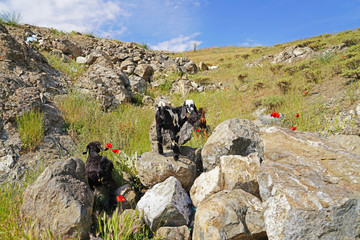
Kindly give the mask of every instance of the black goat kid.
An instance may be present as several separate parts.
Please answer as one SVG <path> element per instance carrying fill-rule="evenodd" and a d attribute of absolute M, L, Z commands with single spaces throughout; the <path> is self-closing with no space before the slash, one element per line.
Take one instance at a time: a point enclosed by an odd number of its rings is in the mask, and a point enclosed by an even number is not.
<path fill-rule="evenodd" d="M 155 117 L 156 121 L 156 127 L 158 146 L 158 153 L 163 155 L 162 136 L 162 132 L 161 134 L 162 129 L 169 130 L 170 135 L 172 143 L 171 142 L 171 147 L 174 153 L 174 159 L 178 160 L 180 152 L 179 145 L 178 147 L 179 133 L 181 128 L 188 119 L 189 116 L 195 113 L 197 114 L 197 110 L 193 100 L 186 100 L 183 105 L 179 107 L 173 108 L 166 106 L 163 102 L 159 102 Z"/>
<path fill-rule="evenodd" d="M 116 207 L 116 198 L 115 194 L 116 188 L 116 184 L 112 176 L 113 164 L 106 156 L 100 156 L 99 154 L 102 149 L 100 142 L 95 141 L 89 143 L 86 148 L 86 150 L 83 154 L 89 153 L 86 163 L 86 173 L 91 190 L 94 190 L 94 187 L 98 187 L 103 186 L 105 187 L 108 193 L 109 202 L 110 208 Z"/>

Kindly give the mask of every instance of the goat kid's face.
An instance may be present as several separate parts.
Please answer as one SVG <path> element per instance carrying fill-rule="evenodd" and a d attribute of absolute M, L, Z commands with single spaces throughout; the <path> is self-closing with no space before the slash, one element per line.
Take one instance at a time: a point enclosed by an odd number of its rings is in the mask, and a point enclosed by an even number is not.
<path fill-rule="evenodd" d="M 100 142 L 96 141 L 92 141 L 94 142 L 91 142 L 87 145 L 85 153 L 84 151 L 83 154 L 94 152 L 98 153 L 104 149 L 101 146 Z"/>
<path fill-rule="evenodd" d="M 193 100 L 185 100 L 184 104 L 182 105 L 185 106 L 186 110 L 186 114 L 188 115 L 192 113 L 193 111 L 197 111 L 195 104 Z"/>

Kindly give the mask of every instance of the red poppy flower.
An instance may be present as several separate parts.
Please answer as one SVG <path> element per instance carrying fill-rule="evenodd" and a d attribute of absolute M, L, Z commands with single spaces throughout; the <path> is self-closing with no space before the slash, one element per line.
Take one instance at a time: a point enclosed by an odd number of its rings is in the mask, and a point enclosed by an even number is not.
<path fill-rule="evenodd" d="M 341 56 L 344 58 L 345 58 L 345 56 Z"/>
<path fill-rule="evenodd" d="M 304 94 L 307 94 L 308 92 L 309 91 L 304 91 Z"/>
<path fill-rule="evenodd" d="M 121 195 L 119 195 L 116 197 L 118 202 L 126 201 L 126 199 Z"/>
<path fill-rule="evenodd" d="M 273 112 L 273 114 L 272 112 L 270 116 L 275 118 L 279 118 L 280 117 L 280 113 L 276 112 Z"/>
<path fill-rule="evenodd" d="M 295 113 L 295 117 L 299 117 L 300 116 L 298 112 L 296 115 Z"/>
<path fill-rule="evenodd" d="M 119 150 L 117 149 L 113 149 L 112 151 L 117 154 L 119 153 Z"/>
<path fill-rule="evenodd" d="M 200 131 L 199 127 L 198 129 L 196 129 L 197 132 L 201 132 Z"/>
<path fill-rule="evenodd" d="M 107 148 L 111 149 L 112 148 L 112 144 L 111 143 L 107 143 L 106 145 L 106 149 Z"/>
<path fill-rule="evenodd" d="M 295 131 L 297 127 L 290 127 L 290 129 L 294 131 L 294 129 Z"/>

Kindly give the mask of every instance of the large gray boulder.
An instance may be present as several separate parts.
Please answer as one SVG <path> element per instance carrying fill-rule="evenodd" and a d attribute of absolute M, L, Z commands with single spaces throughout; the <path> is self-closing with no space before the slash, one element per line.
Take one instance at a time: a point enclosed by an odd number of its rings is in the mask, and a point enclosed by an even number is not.
<path fill-rule="evenodd" d="M 143 211 L 145 220 L 150 227 L 153 231 L 162 226 L 169 226 L 173 227 L 185 225 L 188 225 L 190 221 L 190 217 L 192 212 L 191 207 L 191 201 L 189 197 L 185 191 L 182 187 L 180 181 L 174 177 L 170 177 L 163 182 L 156 185 L 151 189 L 147 191 L 137 204 L 137 208 L 139 211 Z"/>
<path fill-rule="evenodd" d="M 137 159 L 136 164 L 136 168 L 138 172 L 138 176 L 142 184 L 147 187 L 151 187 L 166 180 L 168 177 L 173 176 L 177 178 L 181 183 L 183 187 L 188 190 L 191 186 L 196 177 L 196 164 L 191 160 L 180 155 L 178 162 L 174 160 L 172 152 L 168 153 L 165 152 L 164 155 L 152 152 L 148 152 L 141 155 L 141 157 Z"/>
<path fill-rule="evenodd" d="M 62 237 L 75 238 L 87 239 L 90 231 L 92 222 L 93 194 L 87 183 L 85 175 L 85 165 L 80 159 L 74 158 L 70 158 L 66 160 L 57 162 L 45 169 L 35 182 L 27 188 L 23 194 L 23 202 L 20 210 L 22 218 L 26 220 L 29 219 L 34 223 L 36 228 L 42 231 L 49 230 L 53 235 Z"/>
<path fill-rule="evenodd" d="M 273 64 L 282 63 L 291 63 L 302 59 L 306 59 L 311 57 L 314 56 L 314 52 L 311 48 L 307 47 L 302 47 L 291 46 L 287 47 L 281 52 L 274 56 L 271 63 Z"/>
<path fill-rule="evenodd" d="M 256 151 L 259 155 L 260 159 L 264 159 L 264 145 L 259 128 L 255 124 L 250 121 L 246 119 L 235 118 L 235 119 L 226 120 L 218 125 L 215 129 L 210 137 L 209 137 L 202 150 L 202 157 L 204 170 L 208 171 L 219 165 L 220 157 L 226 155 L 237 155 L 246 156 Z"/>
<path fill-rule="evenodd" d="M 266 229 L 269 239 L 279 240 L 284 239 L 358 239 L 360 235 L 360 174 L 360 155 L 349 153 L 339 145 L 313 133 L 304 133 L 276 127 L 262 128 L 262 134 L 266 148 L 265 160 L 261 165 L 258 178 L 260 193 L 265 210 L 264 214 Z"/>
<path fill-rule="evenodd" d="M 150 64 L 138 64 L 135 69 L 134 72 L 136 75 L 140 77 L 149 82 L 150 82 L 152 74 L 154 73 L 154 71 Z"/>
<path fill-rule="evenodd" d="M 245 157 L 238 155 L 229 155 L 220 157 L 220 164 L 213 169 L 207 172 L 203 172 L 195 181 L 190 191 L 190 196 L 195 207 L 199 206 L 201 203 L 212 195 L 223 190 L 241 189 L 259 198 L 260 198 L 259 187 L 257 179 L 260 169 L 260 159 L 257 153 L 252 153 Z"/>
<path fill-rule="evenodd" d="M 266 235 L 262 204 L 260 200 L 254 196 L 240 189 L 234 190 L 226 190 L 216 193 L 200 204 L 196 210 L 195 216 L 194 229 L 192 239 L 195 240 L 242 239 L 267 239 Z"/>

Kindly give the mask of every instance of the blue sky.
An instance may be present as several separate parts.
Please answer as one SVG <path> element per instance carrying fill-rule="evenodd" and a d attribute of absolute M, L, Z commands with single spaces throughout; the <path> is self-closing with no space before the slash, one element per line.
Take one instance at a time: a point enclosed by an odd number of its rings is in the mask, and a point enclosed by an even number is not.
<path fill-rule="evenodd" d="M 73 30 L 124 41 L 130 41 L 149 44 L 153 49 L 176 51 L 191 50 L 195 42 L 199 48 L 205 48 L 213 46 L 255 46 L 259 45 L 268 46 L 289 41 L 301 39 L 326 33 L 334 33 L 360 27 L 360 0 L 346 0 L 342 1 L 326 0 L 305 0 L 301 1 L 283 0 L 225 0 L 221 1 L 207 0 L 180 0 L 174 1 L 164 0 L 27 0 L 0 0 L 0 11 L 15 11 L 21 14 L 23 23 L 56 28 L 60 30 L 69 31 Z"/>

